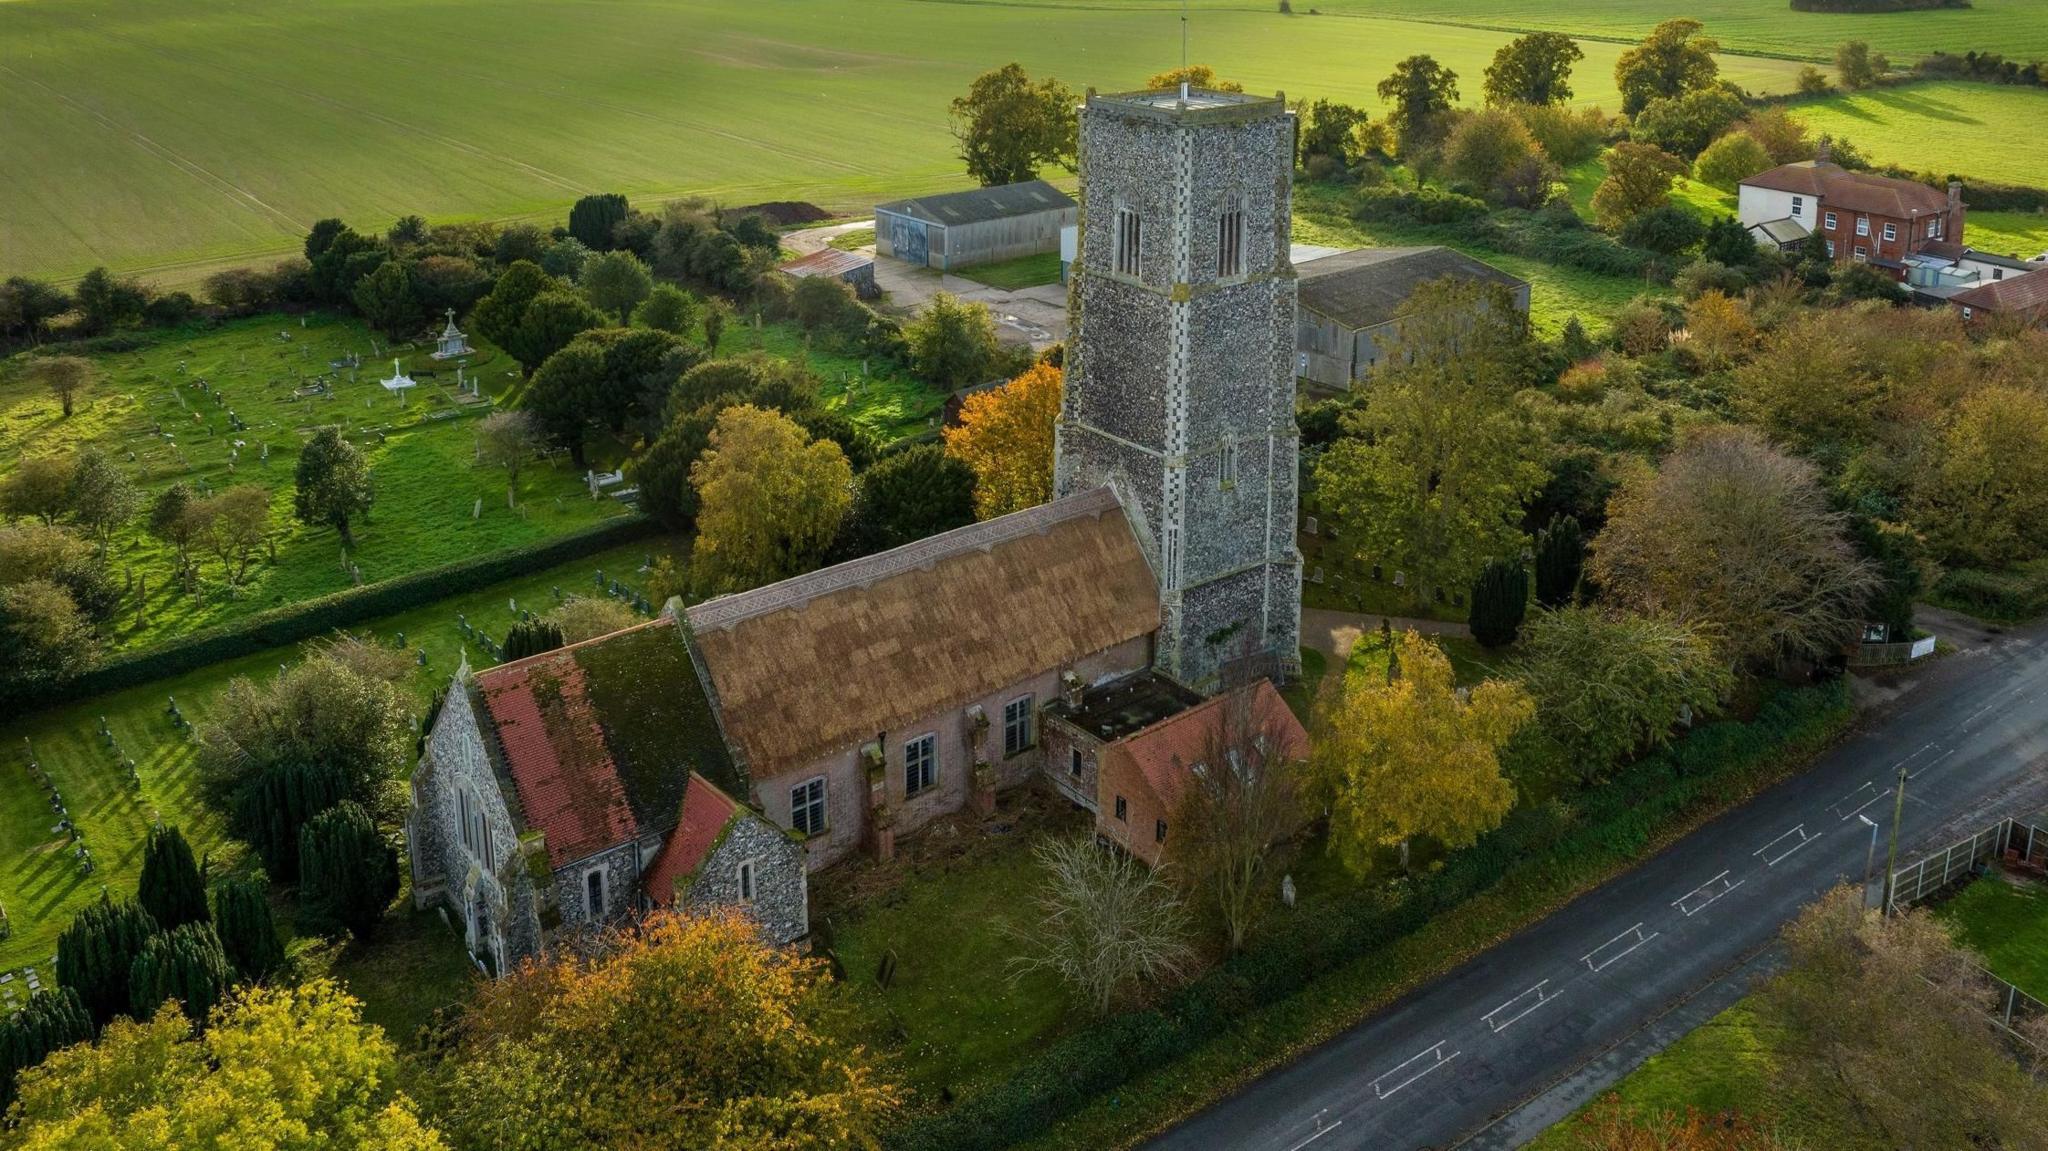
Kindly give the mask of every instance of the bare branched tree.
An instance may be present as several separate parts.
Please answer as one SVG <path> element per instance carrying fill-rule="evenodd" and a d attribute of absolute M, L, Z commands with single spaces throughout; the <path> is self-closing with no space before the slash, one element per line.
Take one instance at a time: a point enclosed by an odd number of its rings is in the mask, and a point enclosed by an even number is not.
<path fill-rule="evenodd" d="M 1608 526 L 1596 540 L 1590 573 L 1617 601 L 1642 612 L 1665 614 L 1707 632 L 1731 663 L 1772 663 L 1791 658 L 1825 658 L 1856 637 L 1878 580 L 1874 567 L 1858 556 L 1846 535 L 1846 517 L 1830 508 L 1813 465 L 1779 451 L 1754 429 L 1729 426 L 1696 433 L 1657 470 L 1631 476 L 1611 501 Z"/>
<path fill-rule="evenodd" d="M 1049 970 L 1086 999 L 1098 1013 L 1105 1013 L 1123 996 L 1140 985 L 1174 979 L 1188 971 L 1194 961 L 1187 914 L 1164 869 L 1155 870 L 1123 852 L 1097 844 L 1090 833 L 1078 837 L 1047 839 L 1033 853 L 1047 875 L 1038 903 L 1043 915 L 1034 928 L 1015 932 L 1021 951 L 1010 961 L 1013 978 L 1031 970 Z"/>
<path fill-rule="evenodd" d="M 1296 737 L 1299 730 L 1276 695 L 1251 686 L 1231 692 L 1210 710 L 1198 760 L 1174 765 L 1186 788 L 1176 808 L 1167 850 L 1184 884 L 1216 902 L 1230 951 L 1237 951 L 1267 900 L 1266 866 L 1274 846 L 1298 827 L 1297 765 L 1305 750 Z"/>

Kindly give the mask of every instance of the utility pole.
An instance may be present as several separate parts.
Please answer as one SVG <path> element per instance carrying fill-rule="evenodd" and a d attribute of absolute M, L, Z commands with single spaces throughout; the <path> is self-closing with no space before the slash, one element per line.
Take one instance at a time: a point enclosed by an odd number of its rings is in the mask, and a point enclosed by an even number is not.
<path fill-rule="evenodd" d="M 1895 792 L 1895 808 L 1889 836 L 1887 871 L 1885 877 L 1882 908 L 1885 914 L 1889 914 L 1891 903 L 1890 885 L 1896 869 L 1899 828 L 1903 813 L 1903 806 L 1907 781 L 1906 761 L 1902 760 L 1899 766 L 1899 772 Z"/>

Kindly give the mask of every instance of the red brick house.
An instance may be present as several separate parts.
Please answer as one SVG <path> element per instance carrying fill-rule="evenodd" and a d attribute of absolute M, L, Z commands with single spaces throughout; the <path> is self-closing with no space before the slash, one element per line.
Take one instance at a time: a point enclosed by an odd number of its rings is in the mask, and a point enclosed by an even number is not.
<path fill-rule="evenodd" d="M 1175 810 L 1181 803 L 1191 772 L 1212 769 L 1204 760 L 1211 757 L 1227 722 L 1225 710 L 1237 697 L 1224 694 L 1189 708 L 1102 747 L 1098 756 L 1096 820 L 1098 835 L 1154 867 L 1165 856 Z M 1297 763 L 1307 756 L 1308 740 L 1305 731 L 1269 680 L 1262 679 L 1237 691 L 1251 693 L 1249 725 L 1258 738 L 1277 740 L 1279 747 L 1267 750 L 1268 762 Z"/>
<path fill-rule="evenodd" d="M 1825 242 L 1830 257 L 1840 262 L 1870 263 L 1904 277 L 1904 259 L 1930 244 L 1962 243 L 1965 212 L 1960 183 L 1951 181 L 1946 193 L 1915 181 L 1851 171 L 1826 159 L 1825 148 L 1821 159 L 1782 165 L 1742 181 L 1738 189 L 1739 220 L 1761 244 L 1790 249 L 1817 233 Z"/>

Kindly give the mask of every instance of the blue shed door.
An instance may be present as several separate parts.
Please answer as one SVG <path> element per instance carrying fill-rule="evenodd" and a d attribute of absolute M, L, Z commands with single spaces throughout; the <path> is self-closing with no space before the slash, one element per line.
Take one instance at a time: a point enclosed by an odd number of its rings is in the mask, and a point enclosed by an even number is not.
<path fill-rule="evenodd" d="M 921 267 L 928 262 L 928 247 L 924 223 L 902 216 L 890 215 L 886 217 L 891 249 L 897 258 Z"/>

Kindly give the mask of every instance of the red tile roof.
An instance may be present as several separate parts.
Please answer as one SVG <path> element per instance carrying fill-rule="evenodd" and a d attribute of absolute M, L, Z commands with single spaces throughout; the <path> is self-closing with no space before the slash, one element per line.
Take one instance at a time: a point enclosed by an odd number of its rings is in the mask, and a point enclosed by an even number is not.
<path fill-rule="evenodd" d="M 2048 269 L 1985 283 L 1950 297 L 1951 302 L 1975 309 L 1994 312 L 2023 312 L 2033 309 L 2048 308 Z"/>
<path fill-rule="evenodd" d="M 1177 806 L 1184 790 L 1187 770 L 1210 753 L 1209 741 L 1222 720 L 1222 708 L 1231 696 L 1219 696 L 1159 722 L 1110 745 L 1108 753 L 1127 757 L 1168 811 Z M 1281 743 L 1279 758 L 1294 760 L 1305 758 L 1308 748 L 1307 734 L 1268 679 L 1260 679 L 1255 685 L 1237 690 L 1253 692 L 1252 719 L 1258 731 L 1277 732 Z"/>
<path fill-rule="evenodd" d="M 1819 197 L 1828 206 L 1844 210 L 1871 213 L 1909 220 L 1915 213 L 1938 213 L 1948 207 L 1947 193 L 1916 181 L 1851 171 L 1826 161 L 1803 161 L 1772 168 L 1740 182 L 1747 185 Z"/>
<path fill-rule="evenodd" d="M 670 833 L 660 853 L 643 878 L 643 888 L 655 905 L 666 907 L 673 901 L 677 880 L 694 871 L 717 842 L 724 829 L 739 810 L 739 804 L 699 775 L 692 773 L 686 791 L 679 822 Z"/>
<path fill-rule="evenodd" d="M 559 866 L 634 838 L 637 824 L 586 689 L 585 677 L 571 647 L 552 651 L 477 673 L 473 679 L 492 722 L 527 825 L 544 834 L 551 865 Z"/>

